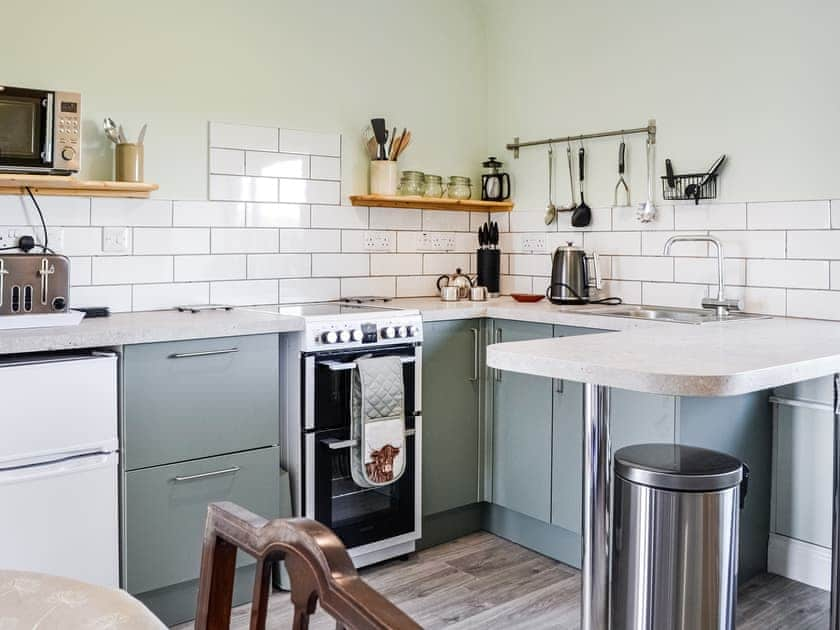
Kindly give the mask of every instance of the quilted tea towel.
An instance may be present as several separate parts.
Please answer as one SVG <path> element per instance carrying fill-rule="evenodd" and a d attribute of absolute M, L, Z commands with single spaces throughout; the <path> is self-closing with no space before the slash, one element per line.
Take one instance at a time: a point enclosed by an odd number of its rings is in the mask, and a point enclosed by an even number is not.
<path fill-rule="evenodd" d="M 357 367 L 352 373 L 351 406 L 352 414 L 351 437 L 358 445 L 351 448 L 351 473 L 355 484 L 364 487 L 373 487 L 390 485 L 401 477 L 405 468 L 405 455 L 404 438 L 405 428 L 404 405 L 404 389 L 402 363 L 397 356 L 360 358 L 356 361 Z"/>

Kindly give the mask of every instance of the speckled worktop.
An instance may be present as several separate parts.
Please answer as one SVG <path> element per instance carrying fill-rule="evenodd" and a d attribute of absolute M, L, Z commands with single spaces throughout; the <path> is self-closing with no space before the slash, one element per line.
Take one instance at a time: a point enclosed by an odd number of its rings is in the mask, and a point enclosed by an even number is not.
<path fill-rule="evenodd" d="M 143 343 L 270 333 L 279 333 L 302 330 L 304 325 L 300 318 L 238 309 L 230 311 L 211 311 L 195 313 L 183 313 L 172 310 L 116 314 L 103 318 L 84 319 L 78 326 L 1 330 L 0 335 L 0 354 L 6 354 L 114 346 Z"/>
<path fill-rule="evenodd" d="M 503 298 L 478 304 L 466 303 L 445 304 L 435 300 L 398 300 L 399 305 L 421 309 L 425 321 L 483 316 L 605 329 L 616 332 L 496 344 L 488 347 L 487 362 L 490 367 L 517 372 L 598 384 L 644 392 L 677 395 L 718 396 L 735 395 L 825 376 L 840 371 L 840 322 L 785 318 L 746 320 L 696 325 L 607 317 L 595 314 L 604 306 L 558 307 L 544 301 L 533 305 L 524 305 Z"/>

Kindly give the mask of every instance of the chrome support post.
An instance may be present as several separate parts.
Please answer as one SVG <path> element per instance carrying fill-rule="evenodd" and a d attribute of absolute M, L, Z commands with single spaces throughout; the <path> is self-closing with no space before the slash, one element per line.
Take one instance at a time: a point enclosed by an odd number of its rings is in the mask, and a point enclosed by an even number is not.
<path fill-rule="evenodd" d="M 833 379 L 834 400 L 833 407 L 834 416 L 833 420 L 833 505 L 832 538 L 831 585 L 830 608 L 830 630 L 840 630 L 840 373 L 835 373 Z"/>
<path fill-rule="evenodd" d="M 611 517 L 611 449 L 609 433 L 610 392 L 607 386 L 585 383 L 583 390 L 584 423 L 582 538 L 582 575 L 581 630 L 608 630 L 609 618 L 609 572 Z"/>

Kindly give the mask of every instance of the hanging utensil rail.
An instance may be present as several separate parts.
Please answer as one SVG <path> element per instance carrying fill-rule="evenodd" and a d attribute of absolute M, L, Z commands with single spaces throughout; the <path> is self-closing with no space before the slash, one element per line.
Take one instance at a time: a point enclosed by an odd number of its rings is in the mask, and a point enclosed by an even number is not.
<path fill-rule="evenodd" d="M 555 143 L 560 143 L 585 140 L 598 138 L 620 136 L 643 133 L 647 133 L 652 144 L 655 144 L 656 132 L 656 123 L 655 119 L 650 119 L 646 127 L 635 128 L 584 134 L 573 135 L 564 137 L 552 138 L 534 141 L 520 142 L 519 137 L 515 137 L 513 143 L 506 144 L 506 149 L 514 151 L 514 158 L 518 160 L 519 154 L 519 150 L 523 148 Z"/>

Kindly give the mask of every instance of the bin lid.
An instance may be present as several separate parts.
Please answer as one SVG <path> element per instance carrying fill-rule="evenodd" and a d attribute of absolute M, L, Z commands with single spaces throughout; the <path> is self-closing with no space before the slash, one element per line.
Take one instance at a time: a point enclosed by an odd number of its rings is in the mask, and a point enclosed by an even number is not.
<path fill-rule="evenodd" d="M 622 448 L 614 454 L 615 474 L 628 481 L 656 488 L 679 491 L 697 492 L 721 490 L 736 486 L 741 482 L 743 473 L 743 463 L 736 458 L 717 451 L 684 445 L 683 444 L 641 444 Z"/>

